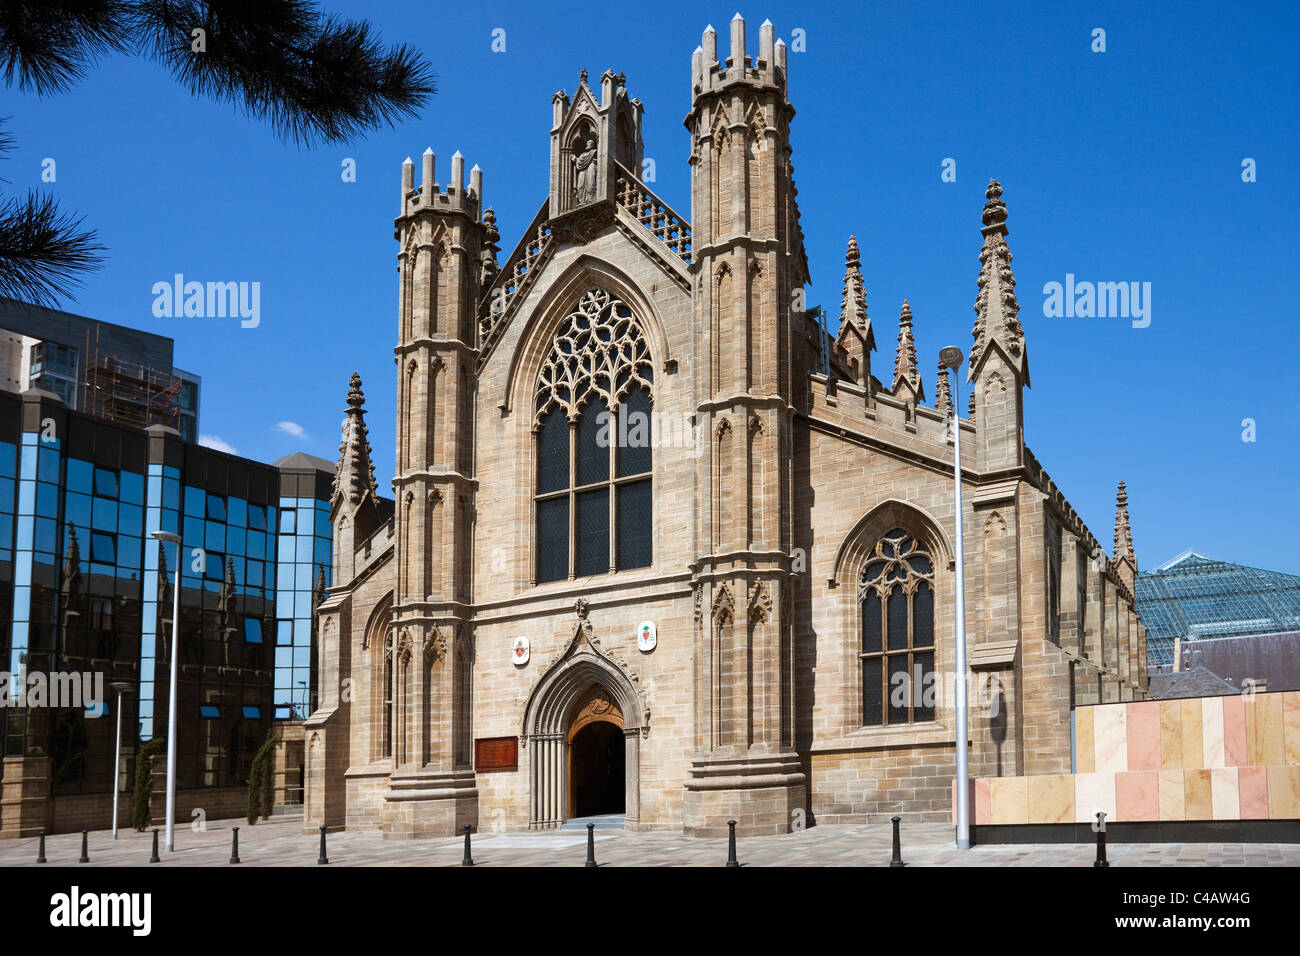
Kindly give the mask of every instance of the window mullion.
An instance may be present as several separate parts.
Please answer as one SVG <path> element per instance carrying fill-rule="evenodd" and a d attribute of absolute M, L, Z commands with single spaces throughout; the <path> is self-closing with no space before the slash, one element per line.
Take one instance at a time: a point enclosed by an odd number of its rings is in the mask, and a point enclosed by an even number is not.
<path fill-rule="evenodd" d="M 568 539 L 569 543 L 568 580 L 574 580 L 576 573 L 576 514 L 577 510 L 575 488 L 577 481 L 576 469 L 577 453 L 577 439 L 578 431 L 574 422 L 569 422 L 569 489 L 568 493 L 569 501 L 568 515 L 569 527 Z"/>
<path fill-rule="evenodd" d="M 620 424 L 618 417 L 618 404 L 610 411 L 609 472 L 609 481 L 606 488 L 608 499 L 608 543 L 609 569 L 612 574 L 617 568 L 617 507 L 615 490 L 616 468 L 616 451 L 618 444 L 618 428 Z"/>

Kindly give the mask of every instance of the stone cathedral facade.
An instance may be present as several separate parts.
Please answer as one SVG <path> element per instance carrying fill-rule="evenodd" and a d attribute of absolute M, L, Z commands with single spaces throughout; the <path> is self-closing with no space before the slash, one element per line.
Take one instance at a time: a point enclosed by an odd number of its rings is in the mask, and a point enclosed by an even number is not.
<path fill-rule="evenodd" d="M 893 368 L 872 365 L 877 346 L 855 239 L 849 238 L 838 334 L 829 336 L 801 296 L 809 276 L 795 188 L 786 48 L 764 22 L 753 54 L 738 15 L 724 51 L 711 27 L 692 57 L 690 221 L 642 183 L 642 105 L 613 71 L 553 96 L 549 195 L 504 262 L 493 212 L 482 205 L 482 173 L 453 156 L 448 184 L 439 186 L 433 152 L 403 164 L 398 239 L 397 422 L 392 500 L 377 495 L 360 380 L 353 375 L 333 498 L 334 584 L 318 610 L 318 708 L 306 723 L 306 825 L 380 830 L 389 838 L 448 836 L 471 827 L 535 831 L 591 815 L 621 816 L 626 827 L 720 836 L 733 818 L 742 834 L 774 834 L 818 822 L 948 819 L 955 760 L 953 697 L 954 540 L 951 382 L 940 369 L 930 405 L 907 302 L 902 303 Z M 974 325 L 962 436 L 972 776 L 1069 772 L 1072 705 L 1146 696 L 1145 632 L 1134 610 L 1135 561 L 1122 485 L 1110 558 L 1025 445 L 1022 408 L 1030 373 L 1007 241 L 1007 210 L 995 181 L 983 209 Z"/>

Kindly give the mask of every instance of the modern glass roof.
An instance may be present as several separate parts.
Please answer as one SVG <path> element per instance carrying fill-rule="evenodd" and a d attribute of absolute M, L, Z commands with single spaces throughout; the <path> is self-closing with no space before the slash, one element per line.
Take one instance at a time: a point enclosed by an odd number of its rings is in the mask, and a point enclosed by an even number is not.
<path fill-rule="evenodd" d="M 1151 572 L 1140 573 L 1136 580 L 1137 612 L 1148 629 L 1147 644 L 1150 665 L 1172 664 L 1174 638 L 1195 639 L 1249 635 L 1300 630 L 1300 576 L 1263 570 L 1223 561 L 1189 551 Z"/>

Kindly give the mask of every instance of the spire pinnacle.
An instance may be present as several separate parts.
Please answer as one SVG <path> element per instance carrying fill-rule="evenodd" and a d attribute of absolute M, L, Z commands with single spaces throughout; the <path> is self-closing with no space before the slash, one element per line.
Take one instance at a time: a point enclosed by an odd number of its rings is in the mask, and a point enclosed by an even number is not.
<path fill-rule="evenodd" d="M 986 202 L 981 217 L 984 240 L 980 255 L 981 267 L 975 306 L 976 318 L 972 333 L 974 341 L 970 356 L 968 380 L 974 379 L 991 345 L 996 344 L 1023 379 L 1025 385 L 1029 384 L 1027 353 L 1023 330 L 1018 318 L 1019 305 L 1014 290 L 1015 280 L 1011 267 L 1012 256 L 1007 243 L 1007 208 L 1002 199 L 1002 188 L 998 180 L 991 180 L 986 191 Z"/>
<path fill-rule="evenodd" d="M 946 415 L 953 411 L 952 399 L 948 374 L 948 367 L 941 362 L 938 366 L 935 409 Z"/>
<path fill-rule="evenodd" d="M 860 255 L 857 239 L 850 235 L 845 260 L 845 276 L 841 303 L 840 324 L 836 339 L 836 347 L 847 354 L 851 362 L 861 369 L 861 383 L 866 384 L 869 377 L 869 353 L 877 348 L 868 314 L 864 283 L 860 267 Z"/>
<path fill-rule="evenodd" d="M 364 421 L 364 395 L 361 388 L 362 383 L 359 373 L 354 372 L 350 379 L 350 387 L 347 397 L 347 409 L 342 431 L 342 439 L 331 501 L 335 504 L 345 500 L 354 504 L 360 504 L 367 495 L 377 494 L 370 446 L 367 438 L 368 430 Z"/>
<path fill-rule="evenodd" d="M 895 395 L 899 394 L 901 388 L 905 386 L 913 392 L 916 401 L 924 401 L 923 387 L 917 365 L 915 346 L 912 328 L 913 317 L 908 300 L 902 302 L 895 365 L 894 381 L 892 390 Z"/>
<path fill-rule="evenodd" d="M 1125 481 L 1118 482 L 1116 501 L 1117 507 L 1116 512 L 1113 557 L 1117 561 L 1127 558 L 1132 562 L 1136 561 L 1133 544 L 1128 508 L 1128 498 Z"/>

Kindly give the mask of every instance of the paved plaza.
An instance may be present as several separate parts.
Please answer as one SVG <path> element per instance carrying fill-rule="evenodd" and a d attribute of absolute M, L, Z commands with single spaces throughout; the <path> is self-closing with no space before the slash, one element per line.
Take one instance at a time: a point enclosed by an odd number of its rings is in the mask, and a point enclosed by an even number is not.
<path fill-rule="evenodd" d="M 737 856 L 742 866 L 888 866 L 891 854 L 891 827 L 887 824 L 825 825 L 779 836 L 739 839 Z M 952 846 L 952 828 L 944 823 L 902 825 L 903 857 L 908 866 L 1091 866 L 1096 852 L 1091 844 L 1058 844 L 1027 846 L 978 846 L 961 853 Z M 1172 866 L 1300 866 L 1300 844 L 1189 843 L 1129 844 L 1110 842 L 1107 855 L 1113 867 Z M 689 839 L 678 833 L 596 829 L 595 856 L 601 866 L 720 866 L 727 860 L 726 839 Z M 416 841 L 386 841 L 375 832 L 340 832 L 327 835 L 330 866 L 460 866 L 463 852 L 463 838 Z M 476 866 L 582 866 L 585 861 L 586 830 L 575 829 L 543 832 L 478 833 L 473 836 L 473 856 Z M 240 825 L 239 848 L 242 866 L 317 866 L 319 837 L 303 831 L 302 818 L 276 817 L 252 827 Z M 176 829 L 176 851 L 162 852 L 161 866 L 229 866 L 232 827 L 240 820 L 210 822 L 206 832 L 193 832 L 187 824 Z M 116 842 L 107 830 L 88 835 L 90 866 L 148 865 L 153 834 L 122 830 Z M 47 864 L 77 866 L 82 841 L 79 832 L 46 837 Z M 37 839 L 0 840 L 0 866 L 36 866 Z"/>

